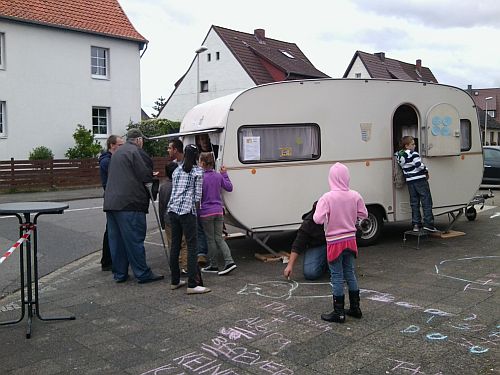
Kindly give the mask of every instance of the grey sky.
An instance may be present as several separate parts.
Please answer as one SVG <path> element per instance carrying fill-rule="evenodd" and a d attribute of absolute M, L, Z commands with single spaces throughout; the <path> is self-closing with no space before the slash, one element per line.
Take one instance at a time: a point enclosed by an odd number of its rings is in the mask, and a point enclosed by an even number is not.
<path fill-rule="evenodd" d="M 342 77 L 356 49 L 371 53 L 385 52 L 388 57 L 412 63 L 421 58 L 423 65 L 430 68 L 440 82 L 464 88 L 469 84 L 477 88 L 500 87 L 500 52 L 497 46 L 500 35 L 500 3 L 496 0 L 405 0 L 310 0 L 299 8 L 294 2 L 282 0 L 255 0 L 246 2 L 225 0 L 118 0 L 134 25 L 149 41 L 149 46 L 141 61 L 142 106 L 150 114 L 154 102 L 160 95 L 166 98 L 173 92 L 174 84 L 187 70 L 211 25 L 216 25 L 250 33 L 257 28 L 265 28 L 267 37 L 296 43 L 318 69 L 333 77 Z"/>

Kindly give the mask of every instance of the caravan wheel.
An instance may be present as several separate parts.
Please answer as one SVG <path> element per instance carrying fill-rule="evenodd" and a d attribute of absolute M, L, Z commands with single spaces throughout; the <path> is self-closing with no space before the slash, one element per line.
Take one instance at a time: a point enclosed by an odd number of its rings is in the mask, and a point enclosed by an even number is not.
<path fill-rule="evenodd" d="M 383 215 L 380 209 L 373 207 L 368 207 L 368 218 L 361 223 L 361 227 L 357 234 L 357 241 L 359 246 L 368 246 L 374 244 L 377 240 L 381 233 L 383 225 Z"/>

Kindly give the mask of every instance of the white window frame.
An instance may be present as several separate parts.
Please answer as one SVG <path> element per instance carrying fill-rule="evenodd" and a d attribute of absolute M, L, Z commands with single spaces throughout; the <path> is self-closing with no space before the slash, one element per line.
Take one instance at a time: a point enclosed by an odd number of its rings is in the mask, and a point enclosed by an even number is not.
<path fill-rule="evenodd" d="M 0 100 L 0 138 L 6 138 L 7 136 L 7 132 L 6 125 L 7 127 L 6 120 L 6 102 Z"/>
<path fill-rule="evenodd" d="M 109 79 L 109 65 L 110 57 L 109 48 L 100 47 L 96 46 L 91 46 L 91 74 L 92 78 L 101 79 Z M 103 52 L 103 56 L 98 52 Z M 104 75 L 101 70 L 104 69 Z M 95 50 L 96 54 L 93 54 Z M 104 65 L 101 63 L 104 62 Z"/>
<path fill-rule="evenodd" d="M 0 69 L 3 70 L 5 69 L 5 33 L 0 32 Z"/>
<path fill-rule="evenodd" d="M 106 138 L 110 132 L 110 107 L 94 106 L 92 108 L 91 118 L 92 128 L 92 132 L 96 138 Z M 106 132 L 104 133 L 96 132 L 102 126 L 106 126 Z M 104 119 L 107 124 L 100 124 L 99 121 Z M 105 115 L 102 117 L 102 111 L 105 111 Z M 94 111 L 97 111 L 97 115 L 94 115 Z"/>
<path fill-rule="evenodd" d="M 205 81 L 200 81 L 200 93 L 208 92 L 209 90 L 209 84 L 208 80 L 203 80 Z"/>

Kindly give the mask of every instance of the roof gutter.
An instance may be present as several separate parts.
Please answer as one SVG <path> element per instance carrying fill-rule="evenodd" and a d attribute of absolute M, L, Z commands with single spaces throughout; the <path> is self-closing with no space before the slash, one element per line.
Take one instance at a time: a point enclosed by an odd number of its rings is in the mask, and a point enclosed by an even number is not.
<path fill-rule="evenodd" d="M 141 59 L 147 50 L 148 46 L 148 42 L 147 42 L 143 44 L 145 45 L 145 47 L 141 54 L 140 53 L 140 57 Z"/>

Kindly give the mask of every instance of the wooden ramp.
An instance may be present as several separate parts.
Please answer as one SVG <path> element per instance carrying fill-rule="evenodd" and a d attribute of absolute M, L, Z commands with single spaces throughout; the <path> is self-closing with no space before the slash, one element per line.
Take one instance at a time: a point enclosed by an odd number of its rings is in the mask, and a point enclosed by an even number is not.
<path fill-rule="evenodd" d="M 430 233 L 431 238 L 432 237 L 445 239 L 450 238 L 452 238 L 465 235 L 466 233 L 464 232 L 452 230 L 447 231 L 449 232 L 444 232 Z"/>

